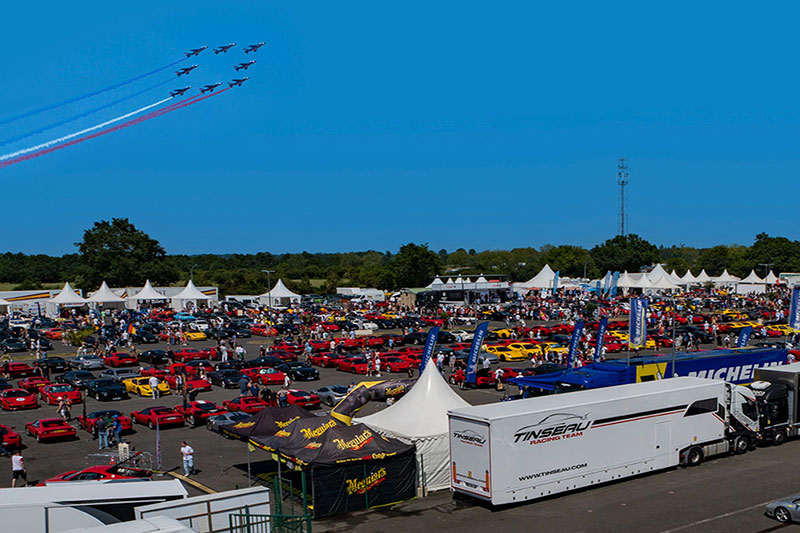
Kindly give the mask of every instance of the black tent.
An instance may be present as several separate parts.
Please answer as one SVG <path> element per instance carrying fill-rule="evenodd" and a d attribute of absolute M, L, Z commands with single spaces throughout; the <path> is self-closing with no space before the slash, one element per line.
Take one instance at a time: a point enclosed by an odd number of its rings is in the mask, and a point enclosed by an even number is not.
<path fill-rule="evenodd" d="M 309 418 L 313 419 L 320 418 L 299 406 L 292 405 L 285 407 L 268 407 L 249 418 L 238 423 L 221 427 L 222 434 L 245 440 L 255 436 L 261 437 L 274 435 L 297 420 Z"/>

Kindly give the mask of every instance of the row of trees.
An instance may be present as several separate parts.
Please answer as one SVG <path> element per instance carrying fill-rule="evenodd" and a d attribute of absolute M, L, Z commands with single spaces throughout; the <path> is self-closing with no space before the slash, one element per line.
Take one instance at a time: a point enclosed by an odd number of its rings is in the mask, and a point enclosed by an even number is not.
<path fill-rule="evenodd" d="M 224 294 L 255 294 L 265 291 L 268 277 L 261 270 L 274 270 L 273 279 L 282 278 L 295 290 L 302 292 L 331 292 L 341 284 L 389 289 L 426 286 L 435 274 L 507 274 L 515 281 L 524 281 L 533 276 L 546 264 L 570 277 L 599 277 L 609 270 L 632 271 L 660 262 L 682 274 L 690 267 L 696 274 L 703 268 L 711 275 L 719 275 L 725 267 L 732 275 L 745 276 L 754 268 L 763 276 L 762 264 L 769 263 L 776 272 L 800 272 L 800 242 L 759 233 L 751 246 L 721 245 L 710 248 L 697 248 L 685 246 L 658 247 L 636 235 L 617 236 L 590 249 L 568 245 L 481 251 L 460 249 L 450 252 L 444 249 L 435 252 L 424 245 L 410 243 L 402 246 L 397 253 L 372 251 L 343 253 L 251 254 L 232 254 L 168 255 L 159 242 L 137 228 L 126 219 L 96 222 L 76 245 L 79 253 L 56 256 L 0 253 L 0 282 L 11 283 L 21 289 L 38 288 L 47 283 L 69 280 L 88 290 L 96 289 L 104 279 L 112 286 L 140 286 L 148 278 L 155 284 L 185 283 L 193 273 L 195 284 L 219 286 Z"/>

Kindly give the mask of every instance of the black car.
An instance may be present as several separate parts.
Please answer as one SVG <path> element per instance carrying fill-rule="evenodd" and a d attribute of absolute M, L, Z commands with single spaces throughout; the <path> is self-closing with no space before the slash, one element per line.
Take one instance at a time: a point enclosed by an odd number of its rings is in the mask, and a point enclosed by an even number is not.
<path fill-rule="evenodd" d="M 154 344 L 159 342 L 159 339 L 157 335 L 151 332 L 143 330 L 137 330 L 137 332 L 131 335 L 132 341 L 136 344 Z"/>
<path fill-rule="evenodd" d="M 229 361 L 220 362 L 216 364 L 216 370 L 240 370 L 244 368 L 250 368 L 245 361 L 237 360 L 227 360 Z"/>
<path fill-rule="evenodd" d="M 24 343 L 20 339 L 13 337 L 8 337 L 0 342 L 0 349 L 5 353 L 20 352 L 24 352 L 28 351 Z"/>
<path fill-rule="evenodd" d="M 129 398 L 128 392 L 126 390 L 125 386 L 112 379 L 105 378 L 103 379 L 93 379 L 88 382 L 85 389 L 87 396 L 91 396 L 100 401 L 121 400 Z"/>
<path fill-rule="evenodd" d="M 146 363 L 154 366 L 159 365 L 165 365 L 169 363 L 169 358 L 165 350 L 155 349 L 157 350 L 148 350 L 143 352 L 139 354 L 138 359 L 139 363 Z"/>
<path fill-rule="evenodd" d="M 563 371 L 567 369 L 567 365 L 565 365 L 554 363 L 543 363 L 535 367 L 525 370 L 525 372 L 534 375 L 540 375 L 554 373 Z"/>
<path fill-rule="evenodd" d="M 44 368 L 46 373 L 48 368 L 51 373 L 56 373 L 65 372 L 69 369 L 69 365 L 67 361 L 60 357 L 47 357 L 34 360 L 31 365 L 35 368 Z"/>
<path fill-rule="evenodd" d="M 17 388 L 16 386 L 10 383 L 4 379 L 0 378 L 0 391 L 13 388 Z"/>
<path fill-rule="evenodd" d="M 230 337 L 245 338 L 250 338 L 252 335 L 251 331 L 246 328 L 232 327 L 225 330 Z"/>
<path fill-rule="evenodd" d="M 293 381 L 310 381 L 319 379 L 319 370 L 304 362 L 289 362 L 275 366 L 276 369 L 288 375 Z"/>
<path fill-rule="evenodd" d="M 85 370 L 73 370 L 57 376 L 53 379 L 57 383 L 66 383 L 71 385 L 77 389 L 85 389 L 89 382 L 95 380 L 97 376 Z"/>
<path fill-rule="evenodd" d="M 240 371 L 232 369 L 224 369 L 208 373 L 207 376 L 209 381 L 214 385 L 220 386 L 226 389 L 231 388 L 239 388 L 239 382 L 244 375 Z"/>
<path fill-rule="evenodd" d="M 245 367 L 249 368 L 260 367 L 275 367 L 283 363 L 284 361 L 276 357 L 267 355 L 268 356 L 261 356 L 257 358 L 245 361 Z"/>
<path fill-rule="evenodd" d="M 215 328 L 208 328 L 204 333 L 208 339 L 222 340 L 226 339 L 230 337 L 229 331 L 225 329 Z"/>

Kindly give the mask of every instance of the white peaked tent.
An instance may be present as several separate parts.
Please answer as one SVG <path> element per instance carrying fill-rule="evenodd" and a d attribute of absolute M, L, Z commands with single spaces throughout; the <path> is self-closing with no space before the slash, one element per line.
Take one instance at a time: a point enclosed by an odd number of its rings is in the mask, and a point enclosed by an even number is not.
<path fill-rule="evenodd" d="M 446 284 L 450 285 L 453 284 L 454 284 L 454 280 L 452 278 L 448 278 Z"/>
<path fill-rule="evenodd" d="M 192 305 L 189 307 L 197 308 L 199 303 L 207 304 L 210 299 L 210 296 L 206 295 L 196 288 L 192 280 L 189 280 L 186 287 L 179 293 L 171 298 L 171 302 L 173 310 L 181 310 L 187 307 L 187 303 Z"/>
<path fill-rule="evenodd" d="M 64 287 L 58 295 L 49 300 L 50 303 L 61 305 L 79 305 L 86 304 L 87 300 L 82 297 L 72 288 L 68 282 L 66 282 Z"/>
<path fill-rule="evenodd" d="M 447 489 L 450 485 L 449 425 L 447 411 L 469 406 L 444 380 L 433 363 L 427 365 L 422 375 L 408 393 L 394 404 L 379 412 L 353 421 L 363 423 L 384 435 L 393 437 L 407 443 L 415 444 L 419 468 L 426 487 L 430 490 Z"/>
<path fill-rule="evenodd" d="M 769 273 L 766 277 L 764 281 L 768 284 L 775 284 L 778 280 L 778 279 L 775 275 L 771 269 Z"/>
<path fill-rule="evenodd" d="M 530 289 L 552 289 L 555 276 L 555 272 L 546 264 L 537 275 L 520 285 L 520 287 Z"/>
<path fill-rule="evenodd" d="M 740 279 L 737 277 L 733 276 L 728 273 L 727 269 L 725 269 L 722 274 L 718 277 L 713 278 L 714 283 L 717 285 L 724 285 L 728 286 L 736 284 Z"/>
<path fill-rule="evenodd" d="M 699 283 L 705 283 L 713 280 L 712 279 L 709 275 L 708 275 L 704 269 L 697 275 L 696 280 Z"/>
<path fill-rule="evenodd" d="M 754 270 L 751 270 L 751 273 L 746 277 L 742 279 L 740 283 L 747 284 L 762 284 L 766 281 L 761 278 L 756 274 Z"/>
<path fill-rule="evenodd" d="M 107 307 L 121 307 L 126 300 L 121 297 L 116 295 L 108 286 L 104 280 L 100 287 L 88 300 L 90 302 L 94 304 L 102 304 Z"/>
<path fill-rule="evenodd" d="M 766 289 L 766 282 L 756 274 L 752 269 L 750 274 L 739 282 L 736 287 L 736 292 L 739 294 L 760 293 L 764 293 Z"/>
<path fill-rule="evenodd" d="M 128 296 L 126 305 L 128 308 L 135 309 L 139 302 L 162 301 L 170 300 L 167 296 L 157 292 L 152 286 L 149 280 L 147 280 L 142 290 L 132 296 Z"/>
<path fill-rule="evenodd" d="M 696 277 L 692 274 L 690 269 L 689 269 L 684 276 L 680 278 L 684 284 L 688 285 L 690 284 L 697 283 L 698 281 Z"/>
<path fill-rule="evenodd" d="M 465 283 L 464 279 L 463 278 L 459 276 L 455 281 L 456 285 L 457 284 Z M 468 279 L 466 282 L 467 283 L 468 283 Z"/>
<path fill-rule="evenodd" d="M 630 288 L 634 287 L 636 283 L 634 279 L 630 275 L 626 270 L 618 278 L 617 286 L 620 288 Z"/>
<path fill-rule="evenodd" d="M 649 289 L 660 290 L 679 290 L 680 286 L 672 281 L 670 276 L 666 273 L 655 280 L 650 280 L 650 284 Z"/>
<path fill-rule="evenodd" d="M 476 283 L 488 283 L 487 279 L 482 275 L 476 280 L 475 284 Z"/>
<path fill-rule="evenodd" d="M 259 296 L 259 302 L 263 305 L 269 305 L 271 301 L 271 306 L 284 307 L 292 303 L 299 303 L 301 300 L 301 296 L 293 292 L 287 288 L 280 278 L 272 289 L 272 290 Z"/>
<path fill-rule="evenodd" d="M 427 288 L 431 288 L 435 286 L 444 284 L 442 280 L 438 277 L 436 277 L 432 282 L 432 283 L 427 286 Z"/>

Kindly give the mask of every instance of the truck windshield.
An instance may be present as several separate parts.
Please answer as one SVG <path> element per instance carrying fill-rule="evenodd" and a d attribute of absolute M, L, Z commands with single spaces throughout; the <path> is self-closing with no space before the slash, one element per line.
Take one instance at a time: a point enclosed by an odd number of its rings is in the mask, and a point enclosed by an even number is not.
<path fill-rule="evenodd" d="M 758 415 L 757 406 L 755 402 L 748 400 L 742 403 L 742 414 L 752 421 L 758 421 Z"/>

